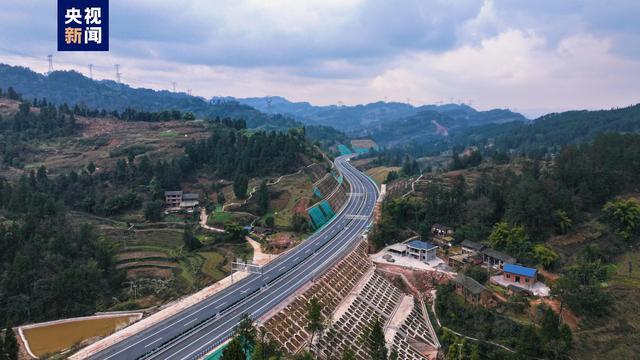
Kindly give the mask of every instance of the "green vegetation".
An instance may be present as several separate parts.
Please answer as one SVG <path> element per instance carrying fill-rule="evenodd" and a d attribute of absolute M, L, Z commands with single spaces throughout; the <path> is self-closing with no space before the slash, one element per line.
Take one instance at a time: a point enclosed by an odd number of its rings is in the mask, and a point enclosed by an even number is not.
<path fill-rule="evenodd" d="M 19 356 L 19 347 L 15 333 L 11 326 L 7 326 L 3 331 L 0 331 L 0 359 L 5 360 L 18 360 Z"/>
<path fill-rule="evenodd" d="M 117 84 L 111 81 L 94 81 L 75 71 L 55 71 L 47 75 L 38 74 L 25 67 L 13 66 L 0 64 L 0 76 L 4 81 L 2 86 L 11 86 L 27 99 L 40 99 L 45 98 L 50 102 L 57 105 L 68 104 L 83 104 L 89 108 L 99 109 L 109 112 L 113 111 L 126 112 L 134 103 L 136 108 L 159 113 L 178 111 L 182 113 L 180 117 L 170 116 L 171 120 L 181 119 L 189 120 L 192 114 L 203 119 L 227 118 L 246 119 L 247 127 L 271 131 L 280 130 L 302 126 L 302 124 L 288 117 L 280 115 L 268 115 L 257 110 L 252 107 L 233 101 L 209 101 L 183 93 L 175 93 L 139 88 L 132 88 L 125 84 Z M 141 111 L 133 113 L 127 117 L 135 119 Z M 144 121 L 156 121 L 150 119 Z M 169 111 L 165 109 L 174 109 Z"/>
<path fill-rule="evenodd" d="M 322 311 L 323 305 L 317 300 L 318 299 L 314 297 L 310 299 L 308 304 L 307 315 L 307 324 L 306 329 L 311 333 L 311 337 L 309 343 L 310 347 L 315 337 L 317 333 L 322 332 L 324 328 L 324 320 L 322 315 Z"/>
<path fill-rule="evenodd" d="M 76 228 L 69 223 L 66 212 L 51 195 L 47 178 L 41 175 L 30 180 L 25 177 L 15 186 L 0 179 L 0 206 L 10 221 L 0 226 L 0 277 L 8 280 L 0 283 L 0 324 L 8 320 L 14 323 L 45 320 L 56 318 L 84 315 L 109 303 L 112 295 L 123 279 L 121 273 L 115 270 L 112 257 L 114 252 L 107 242 L 97 236 L 93 228 L 86 224 Z"/>
<path fill-rule="evenodd" d="M 538 326 L 520 324 L 498 314 L 493 310 L 466 304 L 462 298 L 454 292 L 453 284 L 439 286 L 436 301 L 436 311 L 443 325 L 463 334 L 481 340 L 472 344 L 457 337 L 443 329 L 442 344 L 447 350 L 447 358 L 456 359 L 460 351 L 464 354 L 463 359 L 470 359 L 475 352 L 475 358 L 490 359 L 515 359 L 528 358 L 567 359 L 573 344 L 573 339 L 571 331 L 567 325 L 561 323 L 558 316 L 550 309 L 543 307 L 538 319 Z M 487 343 L 493 341 L 513 349 L 515 353 L 508 352 L 501 348 Z"/>

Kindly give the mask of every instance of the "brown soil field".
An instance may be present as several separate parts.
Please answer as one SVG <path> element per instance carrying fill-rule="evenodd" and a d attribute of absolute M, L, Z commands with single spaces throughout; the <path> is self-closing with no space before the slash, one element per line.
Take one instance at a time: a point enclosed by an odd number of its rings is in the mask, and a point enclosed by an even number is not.
<path fill-rule="evenodd" d="M 373 148 L 377 147 L 377 145 L 373 140 L 369 139 L 361 139 L 357 140 L 351 140 L 351 145 L 352 147 L 363 148 L 368 149 L 373 147 Z"/>
<path fill-rule="evenodd" d="M 168 255 L 166 253 L 158 251 L 130 251 L 132 252 L 127 252 L 116 254 L 116 261 L 122 261 L 135 259 L 154 258 L 168 258 Z"/>
<path fill-rule="evenodd" d="M 175 268 L 180 266 L 174 262 L 166 261 L 161 261 L 151 260 L 149 261 L 135 261 L 131 262 L 123 263 L 116 265 L 116 269 L 136 268 L 139 267 L 150 267 L 171 268 Z"/>
<path fill-rule="evenodd" d="M 139 268 L 131 269 L 127 270 L 127 279 L 144 278 L 152 278 L 169 279 L 173 277 L 173 273 L 171 269 L 165 268 L 157 268 L 149 267 L 147 268 Z"/>

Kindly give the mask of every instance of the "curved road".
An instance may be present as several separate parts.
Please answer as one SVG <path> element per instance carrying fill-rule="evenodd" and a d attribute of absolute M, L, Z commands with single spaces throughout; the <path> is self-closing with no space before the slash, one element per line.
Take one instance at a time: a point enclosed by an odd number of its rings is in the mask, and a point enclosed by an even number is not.
<path fill-rule="evenodd" d="M 353 155 L 348 155 L 336 158 L 335 165 L 351 185 L 351 193 L 346 203 L 331 221 L 301 244 L 284 255 L 277 258 L 263 268 L 263 275 L 253 274 L 201 302 L 186 309 L 94 355 L 89 359 L 104 360 L 148 358 L 152 359 L 194 359 L 200 357 L 230 337 L 242 314 L 247 313 L 254 319 L 262 316 L 315 277 L 320 275 L 353 248 L 371 222 L 373 211 L 379 191 L 373 181 L 350 165 L 347 160 Z"/>

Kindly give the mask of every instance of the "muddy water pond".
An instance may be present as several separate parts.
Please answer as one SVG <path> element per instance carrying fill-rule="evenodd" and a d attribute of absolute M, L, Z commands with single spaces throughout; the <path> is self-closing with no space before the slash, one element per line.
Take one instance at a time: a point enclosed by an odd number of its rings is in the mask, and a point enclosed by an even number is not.
<path fill-rule="evenodd" d="M 46 354 L 52 354 L 61 352 L 85 340 L 96 337 L 103 337 L 112 333 L 139 319 L 140 315 L 136 314 L 128 314 L 116 316 L 99 316 L 65 320 L 27 326 L 22 328 L 23 333 L 33 354 L 40 357 Z"/>

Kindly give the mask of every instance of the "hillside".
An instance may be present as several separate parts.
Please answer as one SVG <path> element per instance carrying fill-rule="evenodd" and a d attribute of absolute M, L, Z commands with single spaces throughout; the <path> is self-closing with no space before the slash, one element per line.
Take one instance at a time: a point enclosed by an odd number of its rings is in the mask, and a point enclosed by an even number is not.
<path fill-rule="evenodd" d="M 0 64 L 0 88 L 6 89 L 10 86 L 23 95 L 25 99 L 44 98 L 48 101 L 58 105 L 66 103 L 72 106 L 76 104 L 84 104 L 91 108 L 122 111 L 129 108 L 146 111 L 156 111 L 173 109 L 185 112 L 191 112 L 201 118 L 212 119 L 216 117 L 227 117 L 246 120 L 249 128 L 259 128 L 267 130 L 278 130 L 302 126 L 298 122 L 283 116 L 265 114 L 249 106 L 233 101 L 218 101 L 210 102 L 198 97 L 190 96 L 184 93 L 175 93 L 164 90 L 158 91 L 142 88 L 133 88 L 128 85 L 108 80 L 92 80 L 75 71 L 56 71 L 48 75 L 39 74 L 27 68 Z"/>
<path fill-rule="evenodd" d="M 518 120 L 525 121 L 525 117 L 520 114 L 505 110 L 497 109 L 486 111 L 478 111 L 469 106 L 461 104 L 427 105 L 416 107 L 406 103 L 388 102 L 381 101 L 364 105 L 346 106 L 331 105 L 327 106 L 315 106 L 305 102 L 292 102 L 284 98 L 275 96 L 276 97 L 242 98 L 215 98 L 213 99 L 232 100 L 248 105 L 265 112 L 290 116 L 306 124 L 323 125 L 331 126 L 342 131 L 352 134 L 360 135 L 372 127 L 378 127 L 411 118 L 422 112 L 431 112 L 446 115 L 454 121 L 448 124 L 453 127 L 464 126 L 472 126 L 490 123 L 500 123 Z"/>
<path fill-rule="evenodd" d="M 284 204 L 276 209 L 286 212 L 290 209 L 284 201 L 293 198 L 292 191 L 284 186 L 307 186 L 309 191 L 296 193 L 297 198 L 311 195 L 311 182 L 298 170 L 321 159 L 321 154 L 304 137 L 300 129 L 276 132 L 269 132 L 246 129 L 244 121 L 225 118 L 221 120 L 186 120 L 181 112 L 127 112 L 127 116 L 154 121 L 123 119 L 123 114 L 106 114 L 94 110 L 69 108 L 39 101 L 35 105 L 20 101 L 18 94 L 2 92 L 0 96 L 0 249 L 0 278 L 16 280 L 0 282 L 0 322 L 17 324 L 90 314 L 99 310 L 114 310 L 146 307 L 163 303 L 217 281 L 230 271 L 230 260 L 239 257 L 251 257 L 252 250 L 245 242 L 245 231 L 237 224 L 229 225 L 226 233 L 205 233 L 197 229 L 198 213 L 183 210 L 176 213 L 165 212 L 164 191 L 181 190 L 198 193 L 200 204 L 209 209 L 246 198 L 250 188 L 270 179 L 293 173 L 302 175 L 295 179 L 289 178 L 265 193 L 269 210 L 278 199 Z M 135 282 L 137 290 L 132 292 L 128 282 Z M 23 303 L 19 310 L 11 308 L 19 301 Z M 43 284 L 38 288 L 29 284 Z"/>
<path fill-rule="evenodd" d="M 507 151 L 512 150 L 521 152 L 522 151 L 533 154 L 542 155 L 550 151 L 555 152 L 563 145 L 587 142 L 594 139 L 597 135 L 606 132 L 633 133 L 640 132 L 640 104 L 624 108 L 607 110 L 589 111 L 572 111 L 549 114 L 536 119 L 530 123 L 512 122 L 504 124 L 493 124 L 475 127 L 464 128 L 451 133 L 450 140 L 452 144 L 483 146 L 492 142 L 497 150 Z"/>

